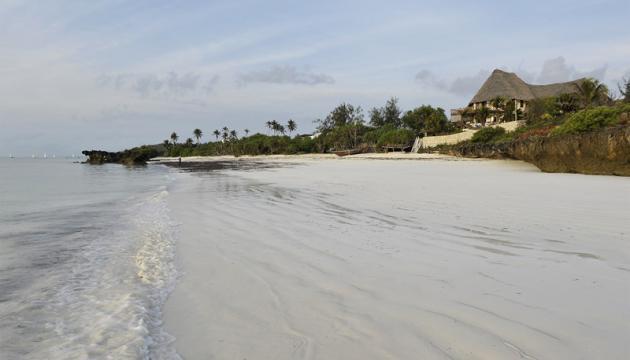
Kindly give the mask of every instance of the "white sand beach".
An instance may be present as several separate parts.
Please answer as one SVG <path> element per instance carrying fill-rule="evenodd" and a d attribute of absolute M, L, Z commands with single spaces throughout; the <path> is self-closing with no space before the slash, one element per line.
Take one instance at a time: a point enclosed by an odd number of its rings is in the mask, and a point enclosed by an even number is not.
<path fill-rule="evenodd" d="M 186 359 L 630 359 L 630 183 L 627 178 L 542 173 L 532 166 L 514 161 L 450 161 L 446 159 L 383 161 L 330 161 L 326 159 L 291 157 L 289 162 L 277 156 L 280 168 L 181 174 L 169 192 L 170 216 L 179 223 L 176 258 L 182 274 L 164 309 L 165 329 L 175 337 L 176 350 Z"/>

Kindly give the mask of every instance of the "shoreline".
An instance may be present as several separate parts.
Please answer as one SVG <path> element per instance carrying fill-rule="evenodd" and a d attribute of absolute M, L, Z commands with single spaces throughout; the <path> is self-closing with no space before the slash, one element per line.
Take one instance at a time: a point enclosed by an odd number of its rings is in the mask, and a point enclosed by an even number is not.
<path fill-rule="evenodd" d="M 475 159 L 436 153 L 412 153 L 390 152 L 388 153 L 369 153 L 350 155 L 341 157 L 334 154 L 326 154 L 316 153 L 308 154 L 286 155 L 282 154 L 276 155 L 249 155 L 235 156 L 231 155 L 209 156 L 199 156 L 181 157 L 182 163 L 188 163 L 218 161 L 284 161 L 303 160 L 307 161 L 324 160 L 447 160 L 468 161 L 491 160 L 493 159 Z M 149 160 L 149 163 L 175 163 L 179 162 L 180 157 L 156 157 Z"/>

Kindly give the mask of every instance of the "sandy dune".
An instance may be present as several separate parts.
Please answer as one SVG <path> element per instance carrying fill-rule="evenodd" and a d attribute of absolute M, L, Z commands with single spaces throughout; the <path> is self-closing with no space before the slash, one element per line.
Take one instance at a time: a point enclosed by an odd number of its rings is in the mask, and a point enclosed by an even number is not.
<path fill-rule="evenodd" d="M 624 178 L 541 173 L 524 163 L 504 161 L 308 161 L 299 165 L 274 169 L 183 174 L 170 191 L 171 215 L 180 223 L 178 261 L 184 275 L 165 306 L 166 330 L 177 338 L 175 347 L 186 359 L 625 359 L 630 356 L 630 181 Z"/>

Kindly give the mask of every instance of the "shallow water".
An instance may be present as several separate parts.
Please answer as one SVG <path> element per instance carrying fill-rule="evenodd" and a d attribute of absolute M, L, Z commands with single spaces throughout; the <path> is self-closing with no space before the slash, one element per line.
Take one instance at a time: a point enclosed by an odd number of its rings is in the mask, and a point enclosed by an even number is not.
<path fill-rule="evenodd" d="M 61 359 L 106 357 L 120 359 L 176 357 L 174 350 L 170 345 L 173 339 L 161 329 L 161 307 L 175 280 L 173 223 L 170 218 L 166 200 L 168 196 L 167 186 L 174 178 L 168 169 L 163 167 L 126 168 L 118 165 L 89 166 L 58 159 L 1 159 L 0 167 L 0 359 Z"/>
<path fill-rule="evenodd" d="M 630 353 L 630 246 L 630 183 L 627 178 L 541 173 L 527 164 L 502 161 L 389 161 L 325 160 L 272 169 L 219 171 L 184 175 L 174 184 L 169 201 L 175 219 L 182 222 L 178 258 L 184 274 L 165 306 L 166 329 L 177 337 L 175 346 L 185 358 L 312 359 L 524 359 L 625 359 Z"/>

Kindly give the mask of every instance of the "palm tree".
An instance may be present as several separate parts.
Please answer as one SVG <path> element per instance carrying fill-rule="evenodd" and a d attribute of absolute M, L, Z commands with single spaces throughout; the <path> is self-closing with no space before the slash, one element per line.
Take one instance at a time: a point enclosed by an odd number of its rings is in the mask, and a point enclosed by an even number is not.
<path fill-rule="evenodd" d="M 488 107 L 484 106 L 482 108 L 478 109 L 476 113 L 477 121 L 481 123 L 484 127 L 485 126 L 487 119 L 490 113 Z"/>
<path fill-rule="evenodd" d="M 584 107 L 590 107 L 594 105 L 599 104 L 603 102 L 607 99 L 608 95 L 608 89 L 606 85 L 601 83 L 597 80 L 592 78 L 587 78 L 577 85 L 580 98 Z"/>
<path fill-rule="evenodd" d="M 247 137 L 250 131 L 250 130 L 246 128 L 247 129 L 244 129 L 245 136 Z"/>
<path fill-rule="evenodd" d="M 170 144 L 170 141 L 167 139 L 163 141 L 162 145 L 163 145 L 167 150 Z"/>
<path fill-rule="evenodd" d="M 297 129 L 297 124 L 291 119 L 290 118 L 287 124 L 287 128 L 290 134 Z"/>
<path fill-rule="evenodd" d="M 214 135 L 217 141 L 218 141 L 218 139 L 221 133 L 220 132 L 218 129 L 215 129 L 213 132 Z"/>
<path fill-rule="evenodd" d="M 502 114 L 505 103 L 504 97 L 498 96 L 496 97 L 490 101 L 490 105 L 493 107 L 492 112 L 495 120 L 499 120 L 499 114 Z"/>
<path fill-rule="evenodd" d="M 222 137 L 224 141 L 229 137 L 229 128 L 226 126 L 225 125 L 222 129 Z"/>
<path fill-rule="evenodd" d="M 285 134 L 285 127 L 283 125 L 279 124 L 277 126 L 277 131 L 283 135 Z"/>
<path fill-rule="evenodd" d="M 266 127 L 271 130 L 273 129 L 273 122 L 271 121 L 267 121 L 266 123 Z"/>
<path fill-rule="evenodd" d="M 279 130 L 279 128 L 280 124 L 275 120 L 273 120 L 270 122 L 270 126 L 275 136 Z"/>
<path fill-rule="evenodd" d="M 186 147 L 187 146 L 191 146 L 193 143 L 193 139 L 191 138 L 187 138 L 185 142 Z"/>
<path fill-rule="evenodd" d="M 238 138 L 237 135 L 237 131 L 235 130 L 231 130 L 230 133 L 230 137 L 232 140 L 236 140 Z"/>
<path fill-rule="evenodd" d="M 203 134 L 202 130 L 201 130 L 198 128 L 196 128 L 193 132 L 194 137 L 195 137 L 198 144 L 199 144 L 201 138 Z"/>
<path fill-rule="evenodd" d="M 178 139 L 179 139 L 178 134 L 177 136 L 176 132 L 172 132 L 171 136 L 170 134 L 170 139 L 172 140 L 173 144 L 176 144 Z"/>

